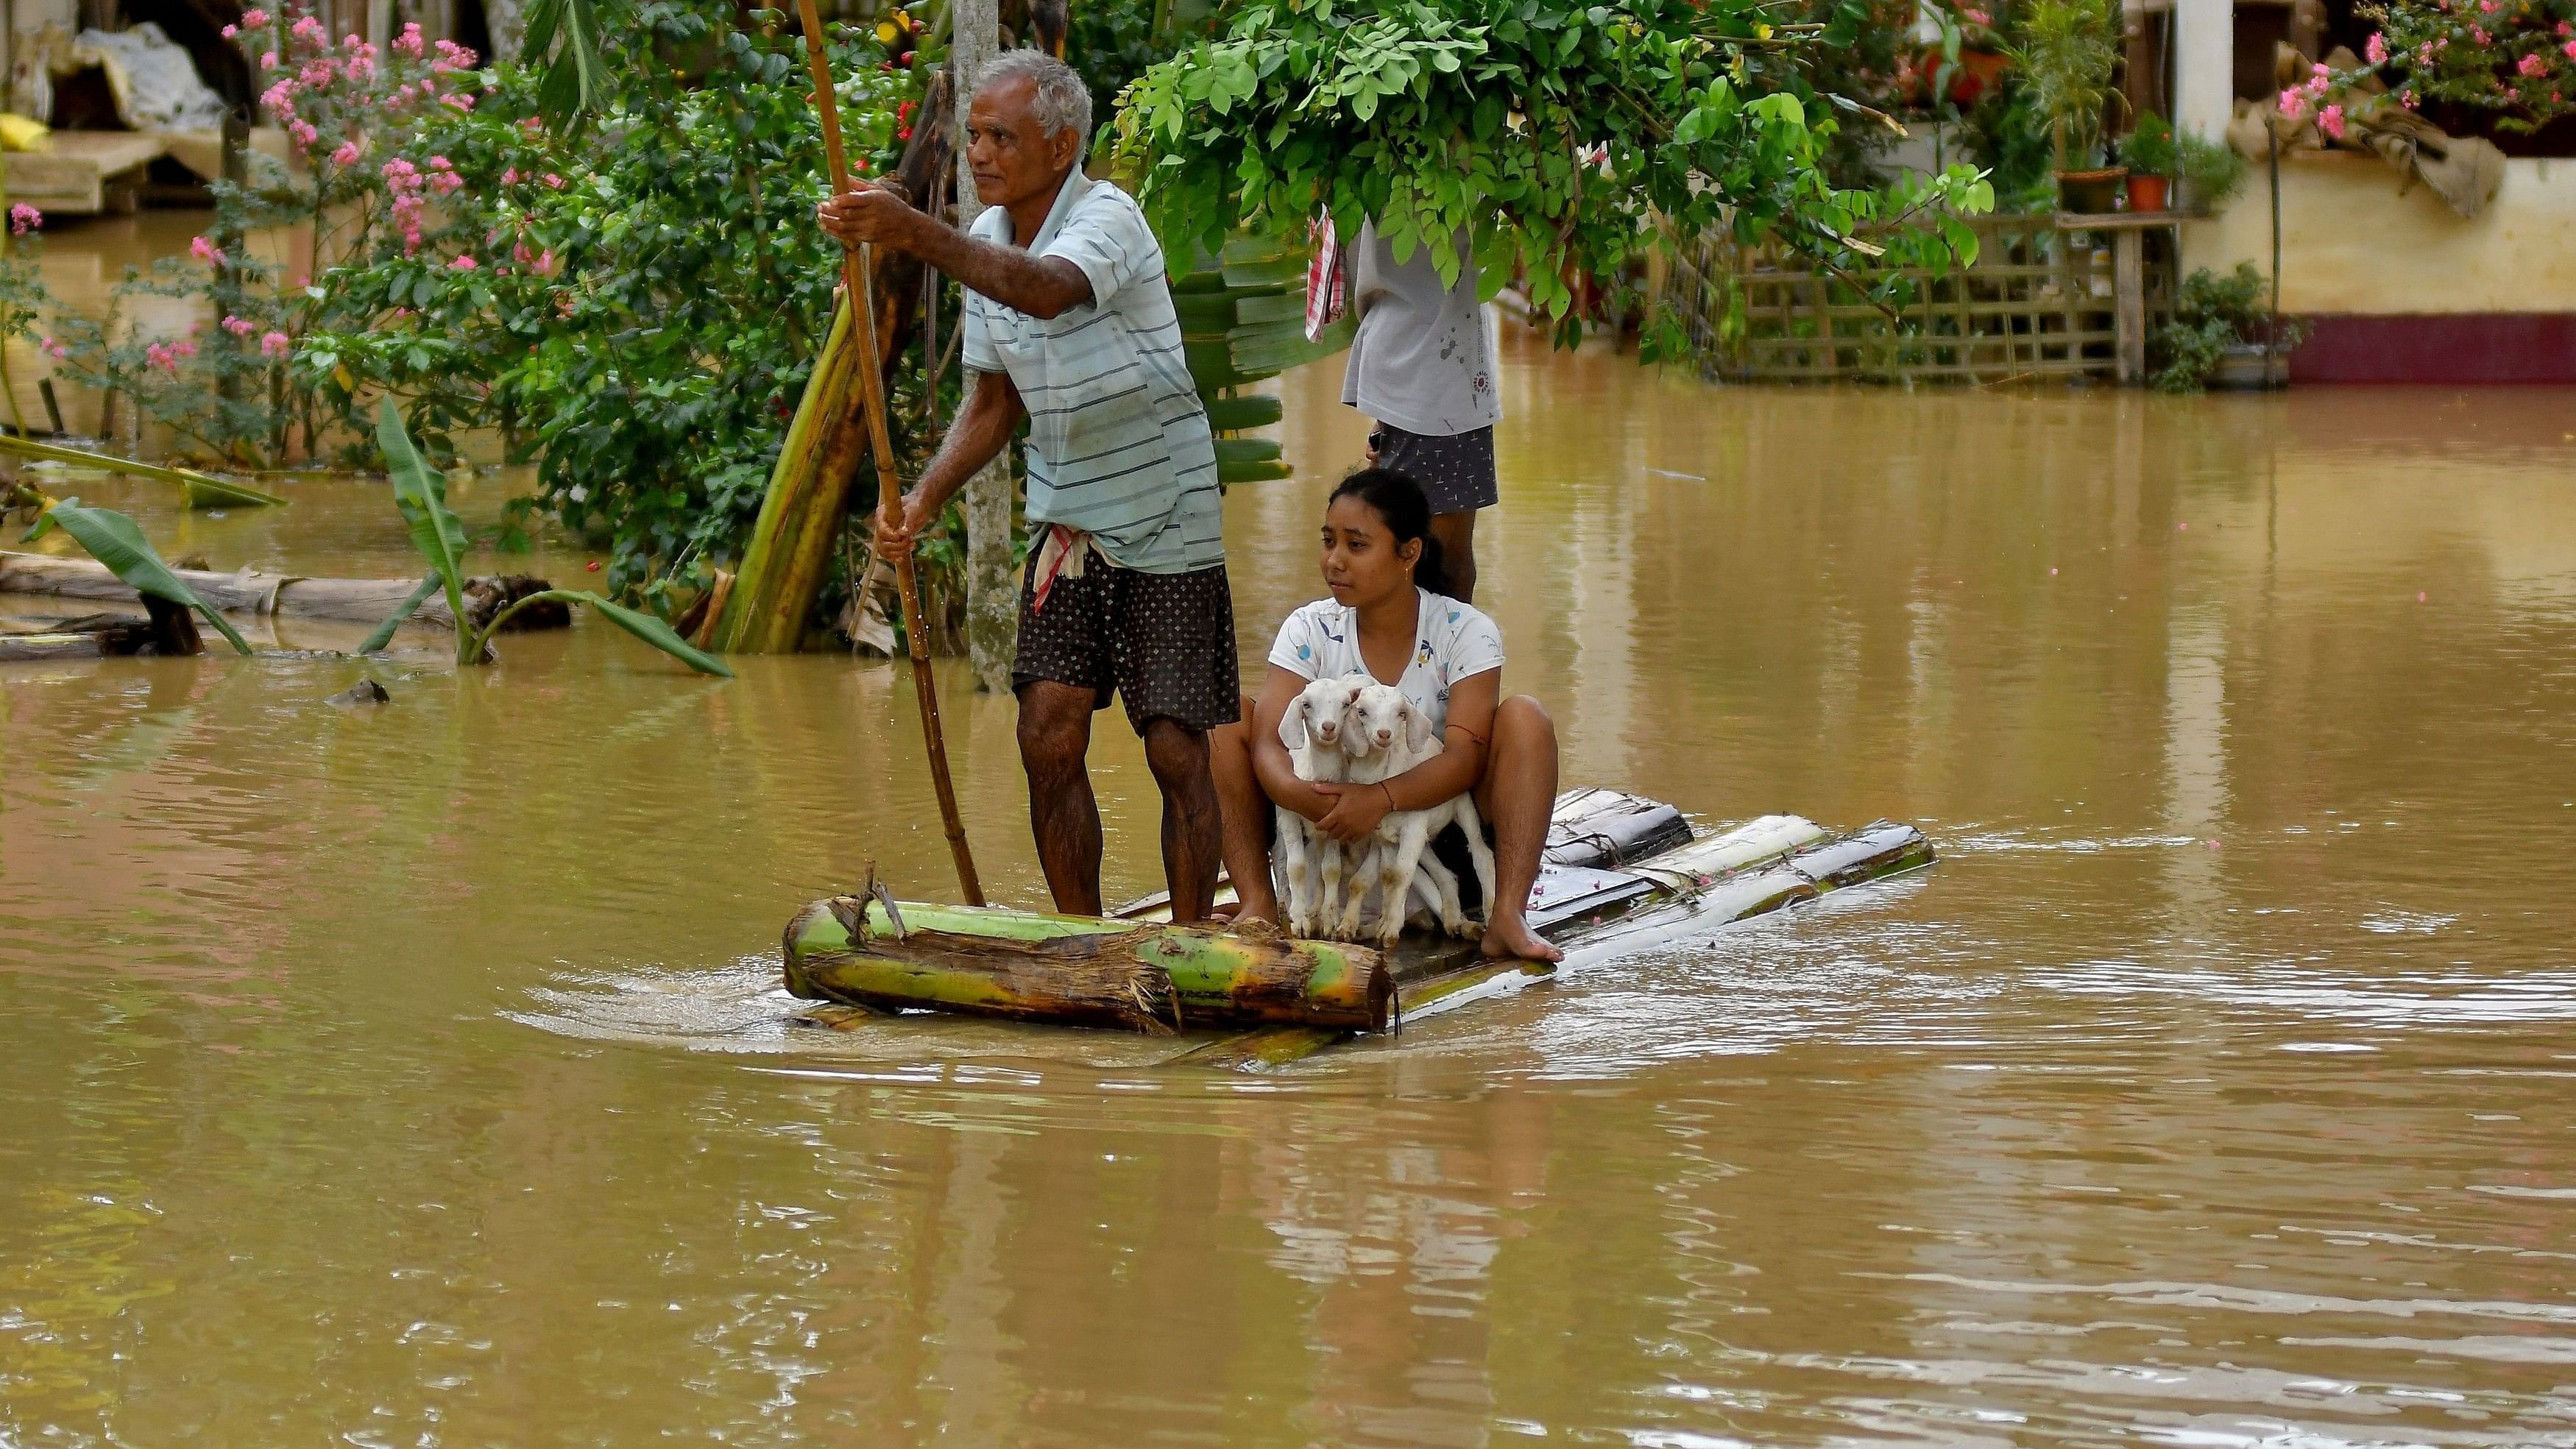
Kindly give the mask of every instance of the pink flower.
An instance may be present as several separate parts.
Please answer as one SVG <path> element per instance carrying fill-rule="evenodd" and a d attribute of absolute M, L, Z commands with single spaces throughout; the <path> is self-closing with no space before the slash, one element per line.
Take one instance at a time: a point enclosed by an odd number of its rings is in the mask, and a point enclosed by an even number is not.
<path fill-rule="evenodd" d="M 471 111 L 476 101 L 472 95 L 463 93 L 452 93 L 441 97 L 443 103 L 460 111 Z"/>
<path fill-rule="evenodd" d="M 550 248 L 541 251 L 534 264 L 534 269 L 541 275 L 552 275 L 556 268 L 556 260 Z"/>
<path fill-rule="evenodd" d="M 223 329 L 237 337 L 248 338 L 256 329 L 256 324 L 237 315 L 228 315 L 221 322 Z"/>
<path fill-rule="evenodd" d="M 425 45 L 420 25 L 416 23 L 407 23 L 398 37 L 392 42 L 395 49 L 406 56 L 417 58 L 424 53 Z"/>
<path fill-rule="evenodd" d="M 2320 129 L 2337 140 L 2345 139 L 2346 127 L 2343 109 L 2340 105 L 2327 105 L 2320 110 L 2317 118 Z"/>
<path fill-rule="evenodd" d="M 229 40 L 237 37 L 239 33 L 239 26 L 229 24 L 221 28 L 219 33 L 221 37 Z"/>
<path fill-rule="evenodd" d="M 327 44 L 327 34 L 319 19 L 308 15 L 298 19 L 290 28 L 290 35 L 296 39 L 316 44 Z"/>
<path fill-rule="evenodd" d="M 291 350 L 291 339 L 283 331 L 271 331 L 263 335 L 260 346 L 263 355 L 273 358 L 282 358 Z"/>
<path fill-rule="evenodd" d="M 182 339 L 172 344 L 171 349 L 174 356 L 180 358 L 185 358 L 194 356 L 198 350 L 196 345 L 192 340 Z"/>
<path fill-rule="evenodd" d="M 2375 32 L 2366 41 L 2365 53 L 2369 62 L 2374 65 L 2382 64 L 2387 61 L 2389 53 L 2383 33 Z"/>
<path fill-rule="evenodd" d="M 2491 44 L 2491 37 L 2482 28 L 2473 26 L 2470 32 L 2476 44 L 2482 47 Z"/>
<path fill-rule="evenodd" d="M 469 254 L 460 254 L 450 264 L 450 269 L 462 272 L 471 272 L 477 269 L 478 264 L 475 258 Z"/>
<path fill-rule="evenodd" d="M 226 263 L 226 254 L 206 237 L 201 235 L 193 238 L 189 246 L 190 255 L 199 262 L 220 267 Z"/>
<path fill-rule="evenodd" d="M 40 227 L 43 219 L 40 211 L 34 206 L 24 203 L 14 203 L 9 209 L 8 217 L 11 230 L 16 235 L 23 235 Z"/>
<path fill-rule="evenodd" d="M 241 23 L 245 28 L 257 28 L 269 24 L 271 17 L 263 9 L 252 8 L 242 12 Z"/>
<path fill-rule="evenodd" d="M 501 177 L 501 184 L 506 185 L 515 185 L 519 180 L 519 174 L 513 166 L 512 168 L 506 168 Z"/>
<path fill-rule="evenodd" d="M 2570 40 L 2561 47 L 2563 52 L 2568 56 L 2571 61 L 2576 61 L 2576 40 Z"/>
<path fill-rule="evenodd" d="M 177 355 L 171 347 L 165 344 L 156 343 L 147 345 L 147 365 L 159 368 L 174 375 L 177 370 Z"/>
<path fill-rule="evenodd" d="M 278 53 L 272 50 L 263 53 L 260 57 L 259 64 L 263 70 L 273 70 L 279 66 L 280 60 Z"/>
<path fill-rule="evenodd" d="M 2295 89 L 2281 91 L 2278 100 L 2278 109 L 2284 118 L 2294 122 L 2303 118 L 2306 113 L 2306 101 L 2302 93 Z"/>
<path fill-rule="evenodd" d="M 55 360 L 62 360 L 68 357 L 68 346 L 52 338 L 47 337 L 39 341 L 39 350 Z"/>
<path fill-rule="evenodd" d="M 362 149 L 358 141 L 353 138 L 345 141 L 332 152 L 331 159 L 334 164 L 344 167 L 352 166 L 360 159 Z"/>
<path fill-rule="evenodd" d="M 1992 23 L 1990 14 L 1983 10 L 1971 7 L 1962 9 L 1961 16 L 1972 24 L 1982 26 L 1988 26 Z"/>
<path fill-rule="evenodd" d="M 2516 67 L 2518 73 L 2525 77 L 2538 77 L 2546 72 L 2546 64 L 2537 53 L 2526 53 L 2519 58 Z"/>
<path fill-rule="evenodd" d="M 318 142 L 319 136 L 318 130 L 310 123 L 298 118 L 288 126 L 288 132 L 299 147 L 309 150 Z"/>
<path fill-rule="evenodd" d="M 565 184 L 563 179 L 558 174 L 549 172 L 544 175 L 542 179 L 544 184 L 550 189 L 562 190 Z"/>

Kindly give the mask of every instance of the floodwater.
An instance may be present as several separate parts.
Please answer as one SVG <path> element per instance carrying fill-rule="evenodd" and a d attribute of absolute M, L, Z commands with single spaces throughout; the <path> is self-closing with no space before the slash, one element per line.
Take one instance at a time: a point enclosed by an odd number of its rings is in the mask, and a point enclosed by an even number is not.
<path fill-rule="evenodd" d="M 1831 823 L 1917 820 L 1944 853 L 1934 870 L 1816 911 L 1592 967 L 1262 1076 L 1160 1067 L 1171 1042 L 905 1019 L 846 1034 L 788 1025 L 774 945 L 790 912 L 876 863 L 907 894 L 951 890 L 900 669 L 827 656 L 743 660 L 738 681 L 700 680 L 600 625 L 508 639 L 498 667 L 461 672 L 421 633 L 380 664 L 309 654 L 9 667 L 0 683 L 0 1445 L 618 1445 L 648 1442 L 1031 1445 L 2564 1445 L 2576 1443 L 2576 488 L 2576 396 L 2545 392 L 2308 391 L 2284 398 L 1722 390 L 1512 338 L 1485 592 L 1511 648 L 1506 680 L 1556 712 L 1570 778 L 1657 792 L 1713 824 L 1785 808 Z M 125 484 L 83 490 L 134 510 L 165 549 L 290 572 L 392 574 L 415 568 L 380 489 L 316 480 L 286 510 L 183 516 Z M 1360 443 L 1330 375 L 1287 379 L 1296 482 L 1237 490 L 1227 528 L 1247 660 L 1281 612 L 1317 593 L 1309 540 L 1322 493 Z M 1005 901 L 1039 901 L 1006 703 L 941 670 L 963 797 L 985 879 Z M 1157 884 L 1151 780 L 1114 711 L 1094 748 L 1116 894 Z M 365 673 L 395 702 L 358 714 L 322 702 Z M 285 625 L 277 645 L 346 648 L 358 630 Z M 579 581 L 585 559 L 561 551 L 497 561 Z M 467 513 L 492 518 L 507 480 L 460 479 Z"/>

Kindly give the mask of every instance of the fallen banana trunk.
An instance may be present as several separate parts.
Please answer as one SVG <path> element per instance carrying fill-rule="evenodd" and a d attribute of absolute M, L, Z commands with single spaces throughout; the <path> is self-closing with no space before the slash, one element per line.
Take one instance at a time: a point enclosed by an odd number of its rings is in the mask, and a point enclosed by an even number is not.
<path fill-rule="evenodd" d="M 1355 1032 L 1384 1030 L 1393 993 L 1392 977 L 1379 953 L 1361 946 L 1232 934 L 1210 929 L 982 908 L 902 902 L 892 916 L 884 900 L 842 895 L 810 904 L 789 923 L 784 937 L 785 983 L 794 995 L 886 1010 L 914 1008 L 1071 1025 L 1111 1026 L 1158 1034 L 1200 1028 L 1300 1025 Z"/>
<path fill-rule="evenodd" d="M 336 620 L 372 625 L 382 621 L 414 593 L 417 579 L 339 579 L 281 576 L 247 568 L 234 573 L 183 569 L 173 571 L 211 607 L 226 613 Z M 138 602 L 138 594 L 103 565 L 89 560 L 0 551 L 0 593 L 42 595 L 129 604 Z M 467 581 L 469 624 L 479 630 L 508 603 L 551 586 L 546 581 L 512 576 L 486 576 Z M 445 599 L 435 594 L 418 605 L 409 623 L 451 630 L 456 623 Z M 509 621 L 514 628 L 564 627 L 569 624 L 569 610 L 530 608 Z"/>

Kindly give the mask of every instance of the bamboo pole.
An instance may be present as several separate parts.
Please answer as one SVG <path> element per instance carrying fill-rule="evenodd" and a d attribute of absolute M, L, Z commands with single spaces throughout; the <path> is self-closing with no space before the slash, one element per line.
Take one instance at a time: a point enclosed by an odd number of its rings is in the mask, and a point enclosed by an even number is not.
<path fill-rule="evenodd" d="M 895 560 L 898 585 L 905 616 L 908 650 L 922 721 L 923 734 L 944 829 L 967 905 L 980 906 L 985 902 L 958 807 L 945 750 L 935 686 L 929 663 L 927 629 L 920 603 L 914 561 L 909 553 Z M 877 344 L 871 246 L 844 249 L 844 291 L 860 330 L 859 374 L 884 516 L 894 517 L 902 506 L 902 486 L 896 471 L 884 396 L 884 382 Z M 833 193 L 849 191 L 849 175 L 838 121 L 836 95 L 824 46 L 823 31 L 815 0 L 798 0 Z"/>

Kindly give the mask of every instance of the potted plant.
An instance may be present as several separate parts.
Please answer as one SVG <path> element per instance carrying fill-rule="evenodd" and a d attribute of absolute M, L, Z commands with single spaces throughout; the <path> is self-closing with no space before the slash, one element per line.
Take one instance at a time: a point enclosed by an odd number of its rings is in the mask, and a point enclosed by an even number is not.
<path fill-rule="evenodd" d="M 2120 37 L 2109 0 L 2030 0 L 2018 14 L 2018 41 L 2007 49 L 2013 66 L 2020 71 L 2049 130 L 2062 208 L 2071 212 L 2097 214 L 2114 210 L 2125 173 L 2121 167 L 2100 165 L 2101 121 L 2114 94 L 2110 80 L 2121 53 Z"/>
<path fill-rule="evenodd" d="M 2179 169 L 2179 151 L 2172 127 L 2154 112 L 2141 112 L 2131 132 L 2119 145 L 2120 160 L 2127 169 L 2126 186 L 2128 209 L 2132 212 L 2162 212 L 2169 208 L 2171 181 Z"/>
<path fill-rule="evenodd" d="M 2222 276 L 2205 268 L 2195 271 L 2182 285 L 2171 320 L 2160 326 L 2150 339 L 2151 384 L 2160 391 L 2188 393 L 2211 387 L 2234 389 L 2276 388 L 2285 384 L 2288 354 L 2304 340 L 2306 328 L 2294 319 L 2281 319 L 2277 335 L 2264 301 L 2266 279 L 2251 262 L 2241 262 L 2232 274 Z"/>
<path fill-rule="evenodd" d="M 2246 158 L 2223 140 L 2212 140 L 2187 132 L 2178 137 L 2178 174 L 2181 194 L 2179 206 L 2195 214 L 2211 214 L 2223 209 L 2243 186 L 2249 167 Z"/>

